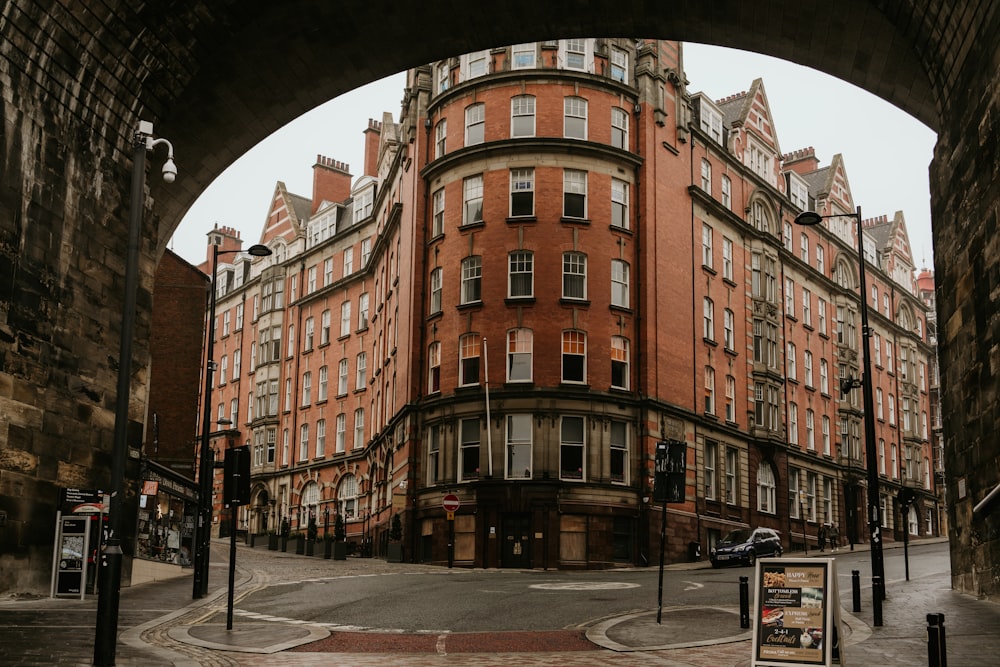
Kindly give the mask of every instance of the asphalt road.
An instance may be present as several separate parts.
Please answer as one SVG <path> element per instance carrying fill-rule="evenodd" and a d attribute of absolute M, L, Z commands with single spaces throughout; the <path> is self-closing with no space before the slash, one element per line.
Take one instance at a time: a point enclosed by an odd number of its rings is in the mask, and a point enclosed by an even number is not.
<path fill-rule="evenodd" d="M 328 623 L 369 630 L 423 632 L 543 631 L 582 627 L 609 616 L 658 607 L 658 568 L 593 571 L 549 571 L 445 569 L 410 573 L 320 578 L 274 584 L 241 599 L 236 607 L 244 611 L 290 619 Z M 664 572 L 663 607 L 678 605 L 711 605 L 739 607 L 739 577 L 752 577 L 752 567 L 735 567 L 719 569 L 698 569 Z M 822 554 L 836 559 L 840 591 L 844 606 L 851 607 L 851 570 L 859 570 L 862 588 L 870 587 L 870 553 L 867 548 Z M 949 571 L 948 544 L 923 544 L 909 549 L 910 578 Z M 890 599 L 894 583 L 905 579 L 904 549 L 885 549 L 885 569 Z M 785 554 L 793 559 L 803 554 Z"/>

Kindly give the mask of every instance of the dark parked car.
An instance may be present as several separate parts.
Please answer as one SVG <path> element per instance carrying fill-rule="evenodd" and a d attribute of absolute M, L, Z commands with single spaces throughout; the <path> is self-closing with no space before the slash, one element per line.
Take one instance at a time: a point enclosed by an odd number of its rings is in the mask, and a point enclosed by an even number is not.
<path fill-rule="evenodd" d="M 716 568 L 732 563 L 744 564 L 753 566 L 757 557 L 778 557 L 782 555 L 783 551 L 780 537 L 776 531 L 768 528 L 760 528 L 752 529 L 744 528 L 730 531 L 723 539 L 716 543 L 710 554 L 711 565 Z"/>

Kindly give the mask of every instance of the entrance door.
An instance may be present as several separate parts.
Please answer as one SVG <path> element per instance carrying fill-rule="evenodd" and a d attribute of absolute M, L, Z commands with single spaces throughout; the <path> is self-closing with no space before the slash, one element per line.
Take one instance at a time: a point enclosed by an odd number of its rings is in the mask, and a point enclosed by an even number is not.
<path fill-rule="evenodd" d="M 531 564 L 530 551 L 530 515 L 512 514 L 514 515 L 505 515 L 502 521 L 502 543 L 501 566 L 507 568 L 530 568 Z"/>

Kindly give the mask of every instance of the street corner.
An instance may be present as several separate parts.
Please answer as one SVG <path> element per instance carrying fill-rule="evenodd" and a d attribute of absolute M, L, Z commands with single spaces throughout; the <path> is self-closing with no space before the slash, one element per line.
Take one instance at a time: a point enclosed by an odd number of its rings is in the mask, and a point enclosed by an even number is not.
<path fill-rule="evenodd" d="M 293 624 L 270 622 L 242 622 L 232 629 L 227 629 L 224 623 L 211 623 L 188 625 L 178 625 L 170 628 L 168 633 L 171 638 L 179 642 L 212 650 L 267 654 L 288 650 L 304 644 L 322 640 L 329 636 L 329 630 L 312 624 Z"/>
<path fill-rule="evenodd" d="M 661 622 L 657 624 L 657 610 L 651 610 L 616 616 L 599 622 L 588 628 L 586 635 L 587 639 L 603 648 L 619 652 L 664 650 L 697 647 L 751 640 L 751 632 L 740 628 L 739 609 L 735 607 L 713 606 L 677 606 L 662 609 Z"/>

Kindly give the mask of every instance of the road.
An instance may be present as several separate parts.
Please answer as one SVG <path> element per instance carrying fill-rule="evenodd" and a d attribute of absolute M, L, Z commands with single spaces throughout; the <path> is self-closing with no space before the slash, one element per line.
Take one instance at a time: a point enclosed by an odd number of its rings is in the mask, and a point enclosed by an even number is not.
<path fill-rule="evenodd" d="M 538 631 L 585 627 L 609 616 L 657 608 L 658 568 L 591 571 L 479 570 L 423 568 L 413 572 L 311 578 L 273 583 L 241 599 L 237 606 L 241 612 L 390 632 L 439 632 Z M 710 605 L 739 608 L 739 577 L 753 577 L 752 567 L 732 567 L 720 569 L 697 569 L 665 572 L 663 606 Z M 836 559 L 842 605 L 851 607 L 851 570 L 860 570 L 862 588 L 870 588 L 870 551 L 861 549 L 823 554 Z M 949 572 L 949 559 L 947 543 L 917 545 L 909 549 L 910 579 Z M 889 598 L 904 579 L 904 549 L 885 549 L 885 567 Z M 791 559 L 802 554 L 787 554 Z"/>

